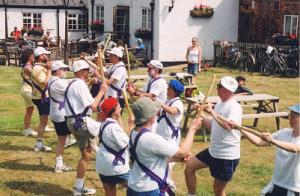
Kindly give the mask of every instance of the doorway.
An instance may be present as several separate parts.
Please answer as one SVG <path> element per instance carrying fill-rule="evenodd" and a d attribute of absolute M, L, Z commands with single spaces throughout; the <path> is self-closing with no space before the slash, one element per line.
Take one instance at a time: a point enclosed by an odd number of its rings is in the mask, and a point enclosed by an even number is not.
<path fill-rule="evenodd" d="M 130 37 L 129 30 L 129 7 L 127 6 L 116 6 L 118 7 L 114 7 L 113 14 L 114 12 L 113 25 L 113 34 L 112 38 L 114 42 L 116 42 L 120 40 L 122 40 L 125 45 L 125 43 L 128 44 L 129 42 L 129 35 Z"/>

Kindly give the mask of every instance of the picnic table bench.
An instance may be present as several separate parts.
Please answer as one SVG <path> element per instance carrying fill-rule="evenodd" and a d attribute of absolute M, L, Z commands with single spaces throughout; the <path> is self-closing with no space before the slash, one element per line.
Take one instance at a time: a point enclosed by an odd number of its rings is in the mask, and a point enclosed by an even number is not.
<path fill-rule="evenodd" d="M 254 127 L 256 127 L 260 118 L 264 118 L 275 117 L 277 128 L 279 131 L 280 127 L 280 117 L 286 117 L 288 116 L 288 112 L 279 112 L 278 109 L 279 97 L 267 94 L 256 94 L 252 95 L 249 95 L 235 96 L 236 101 L 240 102 L 242 106 L 243 107 L 247 106 L 249 102 L 253 102 L 257 103 L 257 107 L 253 107 L 253 111 L 256 113 L 244 114 L 243 113 L 242 119 L 254 119 L 253 126 Z M 196 97 L 192 97 L 194 98 L 185 98 L 186 101 L 188 105 L 187 106 L 187 110 L 186 110 L 184 122 L 182 130 L 186 130 L 187 125 L 188 121 L 189 118 L 193 116 L 191 115 L 192 111 L 192 107 L 191 106 L 196 103 L 200 103 L 202 102 L 202 98 Z M 207 102 L 214 104 L 220 101 L 220 98 L 217 96 L 209 96 L 207 100 Z M 204 135 L 206 134 L 204 131 Z M 249 105 L 253 106 L 252 104 Z"/>

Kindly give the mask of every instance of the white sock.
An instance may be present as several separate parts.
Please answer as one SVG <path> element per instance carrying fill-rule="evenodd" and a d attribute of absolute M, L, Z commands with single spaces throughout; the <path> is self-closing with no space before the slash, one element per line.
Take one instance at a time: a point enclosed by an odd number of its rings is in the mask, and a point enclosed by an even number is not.
<path fill-rule="evenodd" d="M 196 194 L 189 194 L 189 192 L 187 196 L 196 196 Z"/>
<path fill-rule="evenodd" d="M 56 156 L 56 167 L 62 167 L 63 165 L 63 157 L 62 156 L 58 156 L 57 158 Z"/>
<path fill-rule="evenodd" d="M 75 183 L 75 188 L 78 189 L 82 189 L 84 180 L 83 178 L 76 178 Z"/>
<path fill-rule="evenodd" d="M 36 146 L 39 148 L 42 148 L 43 146 L 43 139 L 41 138 L 37 138 L 36 142 Z"/>

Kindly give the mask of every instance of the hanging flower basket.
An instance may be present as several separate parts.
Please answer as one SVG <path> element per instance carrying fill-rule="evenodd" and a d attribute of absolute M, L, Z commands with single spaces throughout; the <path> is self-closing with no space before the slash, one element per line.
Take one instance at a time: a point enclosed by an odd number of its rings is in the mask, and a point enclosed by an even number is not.
<path fill-rule="evenodd" d="M 147 29 L 137 29 L 135 33 L 135 37 L 137 38 L 148 39 L 152 39 L 152 31 L 151 31 Z"/>
<path fill-rule="evenodd" d="M 33 28 L 28 30 L 28 36 L 30 36 L 38 38 L 42 37 L 44 35 L 44 31 L 41 27 L 39 28 L 34 28 L 36 27 Z"/>
<path fill-rule="evenodd" d="M 196 18 L 205 18 L 212 17 L 214 13 L 214 9 L 208 6 L 200 4 L 199 6 L 194 6 L 194 9 L 190 11 L 190 13 L 191 17 Z"/>
<path fill-rule="evenodd" d="M 95 20 L 94 22 L 93 20 L 90 26 L 91 30 L 93 31 L 100 32 L 104 32 L 104 24 L 102 20 Z"/>

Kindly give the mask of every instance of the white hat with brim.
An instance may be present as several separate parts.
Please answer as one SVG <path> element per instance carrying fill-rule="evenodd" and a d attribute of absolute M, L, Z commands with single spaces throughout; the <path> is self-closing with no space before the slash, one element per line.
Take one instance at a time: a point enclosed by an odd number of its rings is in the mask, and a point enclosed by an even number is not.
<path fill-rule="evenodd" d="M 41 47 L 37 47 L 34 51 L 34 56 L 36 56 L 36 57 L 41 55 L 44 54 L 50 54 L 51 52 L 46 50 L 45 48 Z"/>
<path fill-rule="evenodd" d="M 112 54 L 117 56 L 121 58 L 123 57 L 123 53 L 122 50 L 116 47 L 114 47 L 111 51 L 107 51 L 108 54 Z"/>
<path fill-rule="evenodd" d="M 77 72 L 84 69 L 90 69 L 90 67 L 88 63 L 84 60 L 77 60 L 79 61 L 75 61 L 73 64 L 73 72 Z"/>
<path fill-rule="evenodd" d="M 156 60 L 151 60 L 147 65 L 147 66 L 151 65 L 156 68 L 161 69 L 163 69 L 163 65 L 160 61 Z"/>
<path fill-rule="evenodd" d="M 236 79 L 233 78 L 229 76 L 226 76 L 222 78 L 220 82 L 221 85 L 226 89 L 232 92 L 235 92 L 236 91 L 238 87 L 238 83 L 237 83 Z"/>
<path fill-rule="evenodd" d="M 51 70 L 54 71 L 58 70 L 59 69 L 69 69 L 69 66 L 65 64 L 61 61 L 54 61 L 51 67 Z"/>

